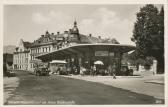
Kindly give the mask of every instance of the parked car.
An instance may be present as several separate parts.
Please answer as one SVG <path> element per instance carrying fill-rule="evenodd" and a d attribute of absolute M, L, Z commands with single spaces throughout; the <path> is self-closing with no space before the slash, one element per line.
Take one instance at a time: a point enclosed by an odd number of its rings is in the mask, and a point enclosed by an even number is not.
<path fill-rule="evenodd" d="M 59 65 L 59 67 L 57 71 L 59 74 L 60 75 L 68 75 L 68 71 L 67 73 L 66 68 L 64 65 Z"/>
<path fill-rule="evenodd" d="M 8 77 L 15 77 L 16 76 L 14 71 L 12 70 L 7 70 L 7 72 L 6 73 Z"/>
<path fill-rule="evenodd" d="M 35 67 L 34 71 L 36 76 L 45 76 L 49 75 L 50 70 L 49 70 L 48 66 L 45 66 L 47 65 L 40 63 L 42 64 L 37 64 Z"/>
<path fill-rule="evenodd" d="M 121 71 L 122 75 L 128 76 L 132 76 L 133 74 L 133 69 L 129 69 L 127 65 L 122 65 L 121 67 Z"/>

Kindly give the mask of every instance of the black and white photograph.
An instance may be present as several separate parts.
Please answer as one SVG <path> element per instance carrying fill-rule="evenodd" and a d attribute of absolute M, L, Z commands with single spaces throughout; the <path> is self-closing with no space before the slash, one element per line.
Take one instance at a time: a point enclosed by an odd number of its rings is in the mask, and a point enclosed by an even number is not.
<path fill-rule="evenodd" d="M 127 4 L 121 3 L 117 4 L 99 3 L 86 3 L 82 4 L 70 3 L 56 3 L 52 4 L 51 2 L 48 4 L 32 4 L 14 4 L 10 3 L 3 4 L 3 35 L 2 40 L 3 46 L 3 51 L 2 86 L 3 106 L 10 105 L 94 105 L 146 105 L 165 106 L 166 102 L 165 87 L 166 70 L 165 51 L 165 17 L 166 5 L 163 3 L 133 3 Z"/>

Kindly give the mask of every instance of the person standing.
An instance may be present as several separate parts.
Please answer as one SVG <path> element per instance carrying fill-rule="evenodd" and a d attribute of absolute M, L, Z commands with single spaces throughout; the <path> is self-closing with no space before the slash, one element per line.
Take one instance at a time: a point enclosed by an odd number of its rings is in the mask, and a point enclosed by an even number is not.
<path fill-rule="evenodd" d="M 110 64 L 108 67 L 108 75 L 110 75 L 111 77 L 112 73 L 112 68 Z"/>
<path fill-rule="evenodd" d="M 96 69 L 97 71 L 95 64 L 93 67 L 93 77 L 96 73 Z"/>
<path fill-rule="evenodd" d="M 116 72 L 117 68 L 116 63 L 114 63 L 113 68 L 113 79 L 116 79 Z"/>

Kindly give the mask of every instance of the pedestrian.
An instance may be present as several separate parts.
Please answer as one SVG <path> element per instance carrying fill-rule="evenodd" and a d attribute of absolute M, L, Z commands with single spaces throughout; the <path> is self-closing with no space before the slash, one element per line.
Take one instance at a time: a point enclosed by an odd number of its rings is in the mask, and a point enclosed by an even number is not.
<path fill-rule="evenodd" d="M 89 71 L 89 72 L 92 77 L 93 67 L 92 65 Z"/>
<path fill-rule="evenodd" d="M 77 68 L 74 64 L 73 69 L 74 75 L 77 75 Z"/>
<path fill-rule="evenodd" d="M 93 69 L 93 77 L 96 73 L 96 66 L 94 64 Z"/>
<path fill-rule="evenodd" d="M 113 74 L 113 79 L 116 79 L 116 76 L 114 71 Z"/>
<path fill-rule="evenodd" d="M 77 72 L 77 68 L 75 68 L 75 75 L 77 75 L 78 71 Z"/>
<path fill-rule="evenodd" d="M 69 75 L 71 71 L 71 68 L 69 67 L 67 67 L 67 75 Z"/>
<path fill-rule="evenodd" d="M 112 68 L 110 64 L 108 67 L 108 75 L 112 76 Z"/>
<path fill-rule="evenodd" d="M 60 65 L 57 70 L 57 72 L 60 76 L 61 74 L 61 70 Z"/>
<path fill-rule="evenodd" d="M 117 68 L 116 63 L 114 63 L 113 68 L 113 79 L 116 79 L 116 72 Z"/>

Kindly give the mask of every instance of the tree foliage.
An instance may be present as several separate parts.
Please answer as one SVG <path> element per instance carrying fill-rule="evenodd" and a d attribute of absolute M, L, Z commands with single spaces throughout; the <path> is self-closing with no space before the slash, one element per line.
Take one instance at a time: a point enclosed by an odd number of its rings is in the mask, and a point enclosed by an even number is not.
<path fill-rule="evenodd" d="M 158 67 L 163 70 L 164 64 L 164 10 L 162 6 L 161 11 L 160 11 L 153 5 L 149 4 L 145 6 L 139 9 L 141 10 L 137 13 L 137 19 L 134 25 L 133 36 L 131 39 L 134 43 L 135 42 L 137 49 L 136 47 L 136 51 L 138 58 L 147 59 L 147 57 L 154 57 L 157 59 L 158 63 Z"/>

